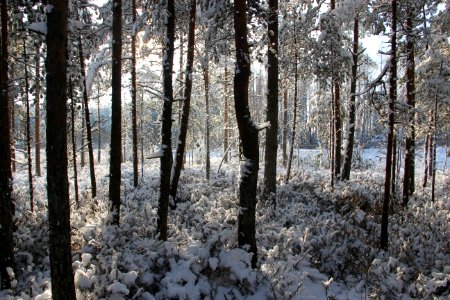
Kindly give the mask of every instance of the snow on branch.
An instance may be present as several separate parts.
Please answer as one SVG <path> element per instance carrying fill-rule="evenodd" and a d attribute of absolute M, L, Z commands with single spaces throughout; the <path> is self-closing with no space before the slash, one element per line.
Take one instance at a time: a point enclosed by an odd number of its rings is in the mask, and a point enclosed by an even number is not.
<path fill-rule="evenodd" d="M 28 26 L 28 30 L 29 30 L 36 33 L 41 34 L 45 36 L 46 36 L 48 31 L 47 24 L 46 22 L 34 22 L 36 23 L 32 23 Z"/>

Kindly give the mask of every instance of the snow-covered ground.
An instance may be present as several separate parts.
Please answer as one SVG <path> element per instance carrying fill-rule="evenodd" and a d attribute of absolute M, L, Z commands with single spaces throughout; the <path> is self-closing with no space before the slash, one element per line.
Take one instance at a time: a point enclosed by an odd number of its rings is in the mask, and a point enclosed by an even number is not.
<path fill-rule="evenodd" d="M 123 164 L 121 225 L 117 227 L 107 225 L 108 213 L 108 167 L 106 159 L 96 168 L 99 192 L 97 199 L 91 199 L 89 192 L 89 172 L 87 167 L 80 172 L 80 209 L 73 203 L 71 222 L 73 231 L 73 262 L 78 299 L 328 299 L 398 299 L 423 298 L 448 299 L 450 288 L 450 176 L 445 160 L 445 149 L 438 150 L 437 201 L 430 202 L 430 185 L 422 190 L 422 154 L 418 151 L 416 163 L 416 193 L 407 209 L 402 210 L 398 196 L 394 199 L 389 221 L 389 252 L 378 250 L 384 175 L 384 153 L 375 149 L 361 151 L 349 183 L 337 183 L 331 189 L 325 154 L 318 150 L 299 150 L 300 160 L 294 162 L 294 171 L 289 184 L 284 184 L 285 169 L 279 168 L 279 183 L 276 209 L 269 203 L 259 200 L 257 208 L 257 239 L 260 269 L 255 270 L 250 267 L 250 255 L 237 247 L 238 173 L 237 162 L 222 166 L 218 173 L 219 158 L 213 160 L 211 181 L 206 181 L 204 167 L 187 165 L 181 177 L 179 194 L 182 201 L 169 215 L 169 241 L 161 243 L 155 238 L 159 177 L 157 161 L 153 160 L 146 166 L 141 186 L 133 188 L 132 166 L 128 163 Z M 0 292 L 0 299 L 51 299 L 46 207 L 45 177 L 35 178 L 35 213 L 29 211 L 27 177 L 25 169 L 14 176 L 14 196 L 16 200 L 16 264 L 14 289 Z"/>

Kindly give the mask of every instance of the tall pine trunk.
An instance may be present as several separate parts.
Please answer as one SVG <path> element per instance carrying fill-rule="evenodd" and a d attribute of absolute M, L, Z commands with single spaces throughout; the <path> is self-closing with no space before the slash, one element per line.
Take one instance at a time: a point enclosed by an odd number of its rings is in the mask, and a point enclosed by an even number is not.
<path fill-rule="evenodd" d="M 0 263 L 1 289 L 6 289 L 10 288 L 10 279 L 6 268 L 14 268 L 14 263 L 13 221 L 14 207 L 11 197 L 12 184 L 10 141 L 9 101 L 8 92 L 8 33 L 7 26 L 8 22 L 7 7 L 7 0 L 1 0 L 1 54 L 0 87 L 0 132 L 3 132 L 0 136 L 0 164 L 0 249 Z"/>
<path fill-rule="evenodd" d="M 180 132 L 178 137 L 178 141 L 175 158 L 175 163 L 172 172 L 170 195 L 175 202 L 179 180 L 185 156 L 186 142 L 190 110 L 190 106 L 192 87 L 192 73 L 194 57 L 195 30 L 196 8 L 196 0 L 192 0 L 191 5 L 188 38 L 188 42 L 187 57 L 185 75 L 184 89 L 182 105 L 182 112 L 180 126 Z"/>
<path fill-rule="evenodd" d="M 78 178 L 77 162 L 76 147 L 76 143 L 75 116 L 75 101 L 73 91 L 73 86 L 72 79 L 70 76 L 69 81 L 69 97 L 71 100 L 71 131 L 72 153 L 73 166 L 74 178 L 75 199 L 78 209 L 80 206 L 79 199 Z"/>
<path fill-rule="evenodd" d="M 234 80 L 234 92 L 236 116 L 244 162 L 241 168 L 241 177 L 239 187 L 239 201 L 240 207 L 238 217 L 238 242 L 239 246 L 245 248 L 252 254 L 252 267 L 256 267 L 257 259 L 256 232 L 255 226 L 256 200 L 256 196 L 259 162 L 259 150 L 258 131 L 251 117 L 249 109 L 249 94 L 250 60 L 247 33 L 246 0 L 234 0 L 234 21 L 236 56 L 236 66 Z"/>
<path fill-rule="evenodd" d="M 286 169 L 287 165 L 287 154 L 288 124 L 288 91 L 287 86 L 284 87 L 283 98 L 283 118 L 282 139 L 282 159 L 283 165 Z"/>
<path fill-rule="evenodd" d="M 406 207 L 409 201 L 409 197 L 414 193 L 415 179 L 415 103 L 415 63 L 413 29 L 413 11 L 412 4 L 408 1 L 408 14 L 406 23 L 407 37 L 406 49 L 407 53 L 407 67 L 406 71 L 407 79 L 406 85 L 408 112 L 408 122 L 405 146 L 404 175 L 403 182 L 403 206 Z"/>
<path fill-rule="evenodd" d="M 122 42 L 122 0 L 113 0 L 113 7 L 112 42 L 112 97 L 111 124 L 110 164 L 109 199 L 111 203 L 110 209 L 111 215 L 110 221 L 115 225 L 118 225 L 120 220 L 120 197 L 122 149 L 122 136 L 121 95 L 121 74 Z"/>
<path fill-rule="evenodd" d="M 297 116 L 298 96 L 298 76 L 299 78 L 298 71 L 298 60 L 297 45 L 295 25 L 294 23 L 294 43 L 295 47 L 294 64 L 294 92 L 293 101 L 294 105 L 293 112 L 293 120 L 291 136 L 289 154 L 287 165 L 287 168 L 285 181 L 286 185 L 289 182 L 293 158 L 293 153 L 296 135 Z"/>
<path fill-rule="evenodd" d="M 131 91 L 132 113 L 132 129 L 133 151 L 133 179 L 134 187 L 137 187 L 139 182 L 138 180 L 139 176 L 138 167 L 138 149 L 137 126 L 137 103 L 136 70 L 136 29 L 134 28 L 136 21 L 136 0 L 132 0 L 132 14 L 133 30 L 131 38 Z"/>
<path fill-rule="evenodd" d="M 342 180 L 349 180 L 350 178 L 351 169 L 353 153 L 355 136 L 356 102 L 356 97 L 357 75 L 358 68 L 359 34 L 359 19 L 357 15 L 354 20 L 353 41 L 353 51 L 352 56 L 353 62 L 351 76 L 350 98 L 349 113 L 349 120 L 348 137 L 347 146 L 345 151 L 342 173 Z"/>
<path fill-rule="evenodd" d="M 173 67 L 175 31 L 175 5 L 174 0 L 167 0 L 167 13 L 166 34 L 164 52 L 162 64 L 163 66 L 163 108 L 162 117 L 161 140 L 161 147 L 162 155 L 160 159 L 160 192 L 158 206 L 158 212 L 157 231 L 159 234 L 159 240 L 164 241 L 168 239 L 168 210 L 170 194 L 170 181 L 172 164 L 173 160 L 172 153 L 171 133 L 172 127 L 172 117 L 173 87 L 172 79 Z"/>
<path fill-rule="evenodd" d="M 34 211 L 33 180 L 31 149 L 31 143 L 30 114 L 29 91 L 29 82 L 28 65 L 28 61 L 26 47 L 26 41 L 27 40 L 23 39 L 23 52 L 25 84 L 25 90 L 24 94 L 25 96 L 26 118 L 25 122 L 27 155 L 28 173 L 29 193 L 30 209 L 32 213 Z"/>
<path fill-rule="evenodd" d="M 35 167 L 37 176 L 41 176 L 41 157 L 40 153 L 41 149 L 40 134 L 40 93 L 41 87 L 40 78 L 40 42 L 36 46 L 36 58 L 35 73 L 36 71 L 35 78 L 35 95 L 36 93 L 35 100 Z"/>
<path fill-rule="evenodd" d="M 92 135 L 92 131 L 90 117 L 89 104 L 89 100 L 87 88 L 86 79 L 84 58 L 81 35 L 78 39 L 79 45 L 79 57 L 80 63 L 81 75 L 83 79 L 83 100 L 85 117 L 86 127 L 86 134 L 87 138 L 88 152 L 90 172 L 90 177 L 92 193 L 92 197 L 95 198 L 97 194 L 96 182 L 95 171 L 95 164 L 93 150 Z"/>
<path fill-rule="evenodd" d="M 68 5 L 67 0 L 52 0 L 48 2 L 53 8 L 47 12 L 47 22 L 48 32 L 46 36 L 47 46 L 46 72 L 47 76 L 47 97 L 46 101 L 47 113 L 47 124 L 52 124 L 46 128 L 47 145 L 46 149 L 47 159 L 47 183 L 48 205 L 49 237 L 49 252 L 51 275 L 52 298 L 58 300 L 76 299 L 72 266 L 70 214 L 70 204 L 68 186 L 67 163 L 67 96 L 66 92 L 67 80 L 67 41 Z"/>
<path fill-rule="evenodd" d="M 101 161 L 101 122 L 100 103 L 100 88 L 98 85 L 97 90 L 97 128 L 98 140 L 97 159 L 98 163 L 102 162 Z"/>
<path fill-rule="evenodd" d="M 278 132 L 278 0 L 269 0 L 268 31 L 269 42 L 267 51 L 268 57 L 268 61 L 267 96 L 267 121 L 270 122 L 270 126 L 266 131 L 265 163 L 264 168 L 264 198 L 274 197 L 273 198 L 274 205 L 276 201 L 276 182 L 277 160 Z"/>
<path fill-rule="evenodd" d="M 209 180 L 210 178 L 210 128 L 209 101 L 210 103 L 209 96 L 209 63 L 207 60 L 203 71 L 204 78 L 205 100 L 205 155 L 205 159 L 206 179 Z"/>
<path fill-rule="evenodd" d="M 223 142 L 224 156 L 224 162 L 228 164 L 228 160 L 229 136 L 229 119 L 228 112 L 229 108 L 228 99 L 228 71 L 227 66 L 225 60 L 224 77 L 224 138 Z"/>
<path fill-rule="evenodd" d="M 380 248 L 386 250 L 388 247 L 388 230 L 389 208 L 389 203 L 391 195 L 391 185 L 392 167 L 396 167 L 392 165 L 394 136 L 394 114 L 395 104 L 397 97 L 397 40 L 396 42 L 397 34 L 397 0 L 392 0 L 392 18 L 391 51 L 390 69 L 389 90 L 388 117 L 389 115 L 388 126 L 389 128 L 387 146 L 385 175 L 384 194 L 382 213 L 381 231 L 380 240 Z"/>

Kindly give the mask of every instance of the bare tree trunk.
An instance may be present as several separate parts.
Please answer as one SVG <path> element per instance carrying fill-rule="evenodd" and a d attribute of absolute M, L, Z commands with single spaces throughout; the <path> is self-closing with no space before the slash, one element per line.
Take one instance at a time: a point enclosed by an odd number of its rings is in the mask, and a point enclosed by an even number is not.
<path fill-rule="evenodd" d="M 160 161 L 160 193 L 158 207 L 158 212 L 157 231 L 159 235 L 159 240 L 164 241 L 168 239 L 168 210 L 170 194 L 170 182 L 172 163 L 173 162 L 171 137 L 172 122 L 173 85 L 172 79 L 174 52 L 175 28 L 175 5 L 174 0 L 167 0 L 167 27 L 162 65 L 163 65 L 163 108 L 162 117 L 161 140 L 161 147 L 162 155 Z"/>
<path fill-rule="evenodd" d="M 252 267 L 256 267 L 257 258 L 256 235 L 256 222 L 255 218 L 256 208 L 256 193 L 259 163 L 259 150 L 258 131 L 251 118 L 248 103 L 248 94 L 250 71 L 250 63 L 249 48 L 247 38 L 246 0 L 234 0 L 234 22 L 236 53 L 236 68 L 234 80 L 234 92 L 236 116 L 242 148 L 242 152 L 244 160 L 244 165 L 241 169 L 241 180 L 239 186 L 239 198 L 240 208 L 238 218 L 238 242 L 239 246 L 244 248 L 252 254 Z"/>
<path fill-rule="evenodd" d="M 408 8 L 408 12 L 406 28 L 407 32 L 407 42 L 406 46 L 407 56 L 407 68 L 406 72 L 407 78 L 406 87 L 407 91 L 408 121 L 409 125 L 406 129 L 405 153 L 403 187 L 403 206 L 406 207 L 409 201 L 409 197 L 414 193 L 415 179 L 415 100 L 415 63 L 413 29 L 413 10 L 411 3 L 407 2 Z"/>
<path fill-rule="evenodd" d="M 1 284 L 0 289 L 10 289 L 10 279 L 6 268 L 14 268 L 14 252 L 13 225 L 14 207 L 11 196 L 12 186 L 11 158 L 10 139 L 9 106 L 8 87 L 9 83 L 8 74 L 8 32 L 7 28 L 8 22 L 7 0 L 1 0 L 1 59 L 0 86 L 0 132 L 3 132 L 0 136 L 0 164 L 0 249 L 0 270 Z"/>
<path fill-rule="evenodd" d="M 206 155 L 205 159 L 206 179 L 209 180 L 210 178 L 210 127 L 209 104 L 209 62 L 206 62 L 206 65 L 203 71 L 204 78 L 205 96 L 205 149 Z"/>
<path fill-rule="evenodd" d="M 36 61 L 35 70 L 36 74 L 35 81 L 35 94 L 36 92 L 35 101 L 35 161 L 36 175 L 41 177 L 41 157 L 40 152 L 41 148 L 40 137 L 40 89 L 41 91 L 40 84 L 40 42 L 36 46 Z"/>
<path fill-rule="evenodd" d="M 431 144 L 433 153 L 432 158 L 433 159 L 432 164 L 432 192 L 431 199 L 433 203 L 435 200 L 435 193 L 436 173 L 436 159 L 437 139 L 437 117 L 438 117 L 437 113 L 438 105 L 438 100 L 436 95 L 435 99 L 434 114 L 433 120 L 434 118 L 433 128 L 434 126 L 434 133 L 433 131 L 434 138 L 432 139 L 432 143 L 434 140 L 434 145 L 432 145 Z M 441 71 L 442 69 L 442 64 L 441 66 Z"/>
<path fill-rule="evenodd" d="M 29 94 L 29 83 L 28 66 L 28 61 L 26 47 L 26 41 L 27 40 L 23 39 L 23 52 L 25 84 L 25 89 L 24 93 L 25 95 L 26 117 L 26 124 L 25 128 L 26 132 L 27 150 L 28 174 L 29 191 L 30 211 L 33 212 L 34 210 L 33 181 L 32 168 L 31 145 L 30 115 Z"/>
<path fill-rule="evenodd" d="M 388 124 L 389 128 L 386 161 L 385 181 L 384 188 L 384 194 L 381 226 L 380 245 L 381 249 L 387 250 L 388 246 L 388 230 L 389 208 L 389 203 L 391 195 L 391 180 L 392 170 L 391 172 L 392 164 L 392 154 L 394 139 L 394 112 L 397 95 L 397 40 L 396 42 L 397 34 L 396 35 L 397 27 L 397 0 L 392 0 L 392 19 L 391 50 L 391 54 L 389 88 L 389 105 L 388 103 L 389 120 Z"/>
<path fill-rule="evenodd" d="M 288 115 L 288 94 L 287 83 L 284 88 L 283 99 L 283 119 L 282 140 L 282 157 L 283 165 L 286 169 L 287 165 L 287 139 Z"/>
<path fill-rule="evenodd" d="M 100 88 L 101 87 L 97 86 L 97 91 L 98 95 L 97 100 L 97 122 L 98 138 L 98 142 L 97 157 L 98 163 L 102 162 L 101 161 L 101 123 L 100 104 Z"/>
<path fill-rule="evenodd" d="M 224 160 L 227 164 L 228 162 L 228 156 L 229 156 L 227 151 L 229 146 L 229 134 L 228 127 L 229 129 L 228 102 L 228 71 L 227 66 L 225 61 L 224 78 L 224 140 L 223 144 L 224 148 Z"/>
<path fill-rule="evenodd" d="M 265 159 L 264 172 L 264 197 L 268 199 L 273 196 L 272 200 L 275 206 L 276 204 L 276 181 L 277 159 L 278 137 L 278 54 L 278 0 L 269 0 L 268 31 L 269 42 L 267 51 L 268 55 L 268 61 L 267 96 L 267 119 L 270 123 L 270 127 L 266 131 Z"/>
<path fill-rule="evenodd" d="M 428 151 L 429 147 L 428 146 L 430 142 L 430 137 L 428 133 L 426 135 L 424 146 L 424 167 L 423 180 L 422 187 L 425 188 L 427 184 L 428 178 Z"/>
<path fill-rule="evenodd" d="M 66 92 L 67 82 L 67 41 L 68 5 L 67 0 L 50 0 L 49 4 L 53 8 L 47 12 L 47 22 L 48 32 L 46 36 L 47 46 L 46 72 L 47 76 L 47 96 L 46 103 L 47 123 L 52 125 L 46 127 L 47 145 L 46 149 L 47 157 L 47 181 L 49 236 L 49 258 L 50 258 L 52 298 L 56 300 L 76 300 L 72 264 L 70 214 L 70 204 L 68 186 L 67 161 L 67 96 Z"/>
<path fill-rule="evenodd" d="M 138 149 L 137 126 L 137 108 L 136 99 L 137 95 L 136 82 L 136 33 L 134 28 L 132 33 L 131 48 L 131 80 L 132 88 L 131 92 L 132 110 L 132 128 L 133 150 L 133 171 L 134 187 L 137 187 L 139 182 L 138 180 L 139 176 L 138 167 Z M 132 18 L 133 26 L 135 26 L 136 20 L 136 0 L 132 0 Z"/>
<path fill-rule="evenodd" d="M 10 127 L 10 134 L 9 132 L 10 138 L 10 158 L 12 170 L 12 172 L 16 172 L 16 165 L 15 144 L 15 106 L 14 99 L 10 99 L 10 110 L 11 114 Z M 12 75 L 13 74 L 15 73 L 11 71 Z"/>
<path fill-rule="evenodd" d="M 113 36 L 112 53 L 112 100 L 111 123 L 110 165 L 109 199 L 111 203 L 110 209 L 111 215 L 110 222 L 115 225 L 118 225 L 120 221 L 120 197 L 122 149 L 122 136 L 121 95 L 121 87 L 122 33 L 122 0 L 113 0 L 113 17 L 112 32 Z"/>
<path fill-rule="evenodd" d="M 140 142 L 141 162 L 141 183 L 143 179 L 144 161 L 144 135 L 143 122 L 144 102 L 144 93 L 142 90 L 141 92 L 140 119 Z"/>
<path fill-rule="evenodd" d="M 96 182 L 95 171 L 95 165 L 93 150 L 92 135 L 92 131 L 90 118 L 89 105 L 89 101 L 87 89 L 84 59 L 81 36 L 78 37 L 79 47 L 79 55 L 80 63 L 81 75 L 83 79 L 83 97 L 84 109 L 86 125 L 86 132 L 88 148 L 89 163 L 90 171 L 90 177 L 92 193 L 92 197 L 95 198 L 97 194 Z"/>
<path fill-rule="evenodd" d="M 80 207 L 79 198 L 78 178 L 77 165 L 76 143 L 75 124 L 75 102 L 73 92 L 73 86 L 72 79 L 70 76 L 69 81 L 69 96 L 71 100 L 71 132 L 72 152 L 73 166 L 74 178 L 75 200 L 78 209 Z"/>
<path fill-rule="evenodd" d="M 397 173 L 396 175 L 397 159 L 397 137 L 395 133 L 395 124 L 394 126 L 394 134 L 392 148 L 392 167 L 391 186 L 391 199 L 396 200 L 396 179 Z"/>
<path fill-rule="evenodd" d="M 293 122 L 291 136 L 289 156 L 287 164 L 287 169 L 286 173 L 285 184 L 289 182 L 292 163 L 293 157 L 293 150 L 295 142 L 296 130 L 297 119 L 298 91 L 298 59 L 297 46 L 296 33 L 295 22 L 294 25 L 294 45 L 295 49 L 294 62 L 294 95 L 293 99 L 294 107 L 293 118 Z"/>
<path fill-rule="evenodd" d="M 350 95 L 349 119 L 348 140 L 347 146 L 345 151 L 342 174 L 342 180 L 349 180 L 350 178 L 355 135 L 356 103 L 356 93 L 358 65 L 359 37 L 359 18 L 357 15 L 354 20 L 353 41 L 353 50 L 352 57 L 353 61 L 352 70 L 351 80 Z"/>
<path fill-rule="evenodd" d="M 191 4 L 188 40 L 188 49 L 185 74 L 185 84 L 183 96 L 183 102 L 179 136 L 178 137 L 178 141 L 175 158 L 175 164 L 172 171 L 172 176 L 170 186 L 170 195 L 175 201 L 176 197 L 179 180 L 185 156 L 186 142 L 190 110 L 190 106 L 192 86 L 192 74 L 195 45 L 195 30 L 196 8 L 196 0 L 192 0 Z"/>
<path fill-rule="evenodd" d="M 332 76 L 332 84 L 334 88 L 333 107 L 333 122 L 334 120 L 333 129 L 334 134 L 333 153 L 334 159 L 333 166 L 334 164 L 333 174 L 336 179 L 340 180 L 341 167 L 342 157 L 341 151 L 342 143 L 342 127 L 340 101 L 340 85 L 338 77 L 334 69 Z M 331 0 L 330 7 L 332 11 L 335 9 L 335 0 Z M 338 53 L 334 53 L 332 55 L 334 56 Z"/>
<path fill-rule="evenodd" d="M 85 164 L 86 166 L 85 151 L 85 140 L 86 124 L 85 117 L 83 117 L 83 113 L 85 110 L 85 105 L 83 100 L 82 103 L 82 108 L 81 121 L 82 125 L 81 134 L 81 145 L 80 149 L 81 153 L 81 168 L 84 168 Z"/>

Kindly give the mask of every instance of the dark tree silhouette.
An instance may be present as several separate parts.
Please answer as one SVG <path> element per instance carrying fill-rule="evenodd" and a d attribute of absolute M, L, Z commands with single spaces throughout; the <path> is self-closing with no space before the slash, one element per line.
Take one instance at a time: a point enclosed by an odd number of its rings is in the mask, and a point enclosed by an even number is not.
<path fill-rule="evenodd" d="M 235 109 L 241 144 L 243 158 L 244 160 L 241 170 L 241 180 L 239 186 L 239 197 L 240 209 L 238 217 L 238 243 L 240 247 L 246 248 L 249 252 L 253 253 L 252 260 L 252 266 L 256 268 L 257 255 L 255 228 L 256 193 L 259 163 L 259 150 L 258 131 L 251 117 L 248 102 L 248 94 L 250 71 L 250 64 L 249 47 L 247 37 L 247 22 L 246 11 L 247 5 L 245 0 L 235 0 L 234 5 L 234 22 L 236 53 L 236 66 L 234 80 L 234 87 Z"/>
<path fill-rule="evenodd" d="M 7 0 L 1 0 L 1 59 L 0 82 L 0 154 L 0 190 L 0 265 L 1 289 L 6 289 L 10 287 L 10 280 L 7 269 L 14 266 L 13 222 L 14 208 L 11 197 L 12 185 L 10 138 L 9 99 L 8 94 L 8 33 L 7 29 L 8 19 Z"/>
<path fill-rule="evenodd" d="M 122 0 L 113 0 L 113 18 L 112 37 L 113 41 L 112 46 L 112 100 L 111 123 L 111 134 L 110 157 L 110 172 L 109 197 L 111 204 L 111 220 L 112 224 L 118 225 L 120 220 L 120 196 L 122 151 L 121 130 L 121 74 L 122 38 Z"/>
<path fill-rule="evenodd" d="M 180 176 L 184 158 L 186 144 L 186 140 L 190 110 L 190 106 L 192 87 L 192 70 L 194 58 L 195 29 L 196 7 L 196 0 L 192 0 L 191 5 L 188 38 L 188 44 L 185 77 L 185 84 L 183 96 L 182 112 L 180 130 L 175 158 L 175 164 L 173 168 L 172 173 L 170 196 L 175 200 Z"/>
<path fill-rule="evenodd" d="M 133 150 L 133 179 L 134 187 L 137 187 L 139 182 L 138 180 L 139 176 L 138 169 L 138 149 L 137 126 L 137 103 L 136 70 L 136 32 L 134 29 L 131 36 L 131 90 L 132 112 L 132 128 Z M 132 0 L 132 21 L 134 25 L 137 19 L 136 12 L 136 0 Z"/>
<path fill-rule="evenodd" d="M 49 248 L 53 299 L 76 299 L 72 266 L 71 243 L 70 210 L 67 169 L 67 96 L 66 92 L 67 60 L 67 44 L 68 4 L 67 0 L 54 0 L 48 2 L 52 7 L 47 14 L 48 32 L 46 36 L 47 46 L 46 72 L 47 90 L 46 108 L 47 112 L 47 125 L 46 129 L 47 145 L 46 149 L 47 159 L 47 183 L 48 205 L 49 237 Z"/>
<path fill-rule="evenodd" d="M 161 147 L 162 155 L 160 159 L 160 192 L 158 208 L 158 217 L 157 228 L 159 235 L 159 240 L 165 241 L 168 237 L 167 226 L 167 222 L 170 191 L 170 178 L 173 159 L 172 156 L 172 145 L 171 141 L 173 90 L 172 78 L 174 51 L 175 27 L 175 5 L 174 0 L 167 0 L 167 10 L 168 14 L 167 19 L 167 25 L 164 52 L 162 64 L 163 66 L 163 107 L 162 118 L 161 141 Z"/>
<path fill-rule="evenodd" d="M 267 54 L 268 56 L 267 101 L 267 119 L 270 123 L 270 127 L 266 130 L 266 145 L 265 154 L 264 177 L 264 197 L 266 198 L 273 197 L 274 204 L 276 200 L 276 182 L 278 133 L 278 52 L 278 0 L 269 0 L 268 27 L 268 35 L 269 41 Z"/>
<path fill-rule="evenodd" d="M 395 104 L 397 97 L 397 40 L 397 0 L 392 0 L 392 16 L 391 51 L 390 68 L 389 91 L 388 116 L 389 117 L 388 124 L 389 130 L 386 157 L 386 165 L 385 176 L 384 193 L 381 228 L 380 243 L 380 248 L 386 250 L 388 247 L 388 231 L 389 203 L 391 195 L 391 184 L 392 168 L 396 166 L 392 164 L 393 158 L 394 130 L 394 114 Z"/>

